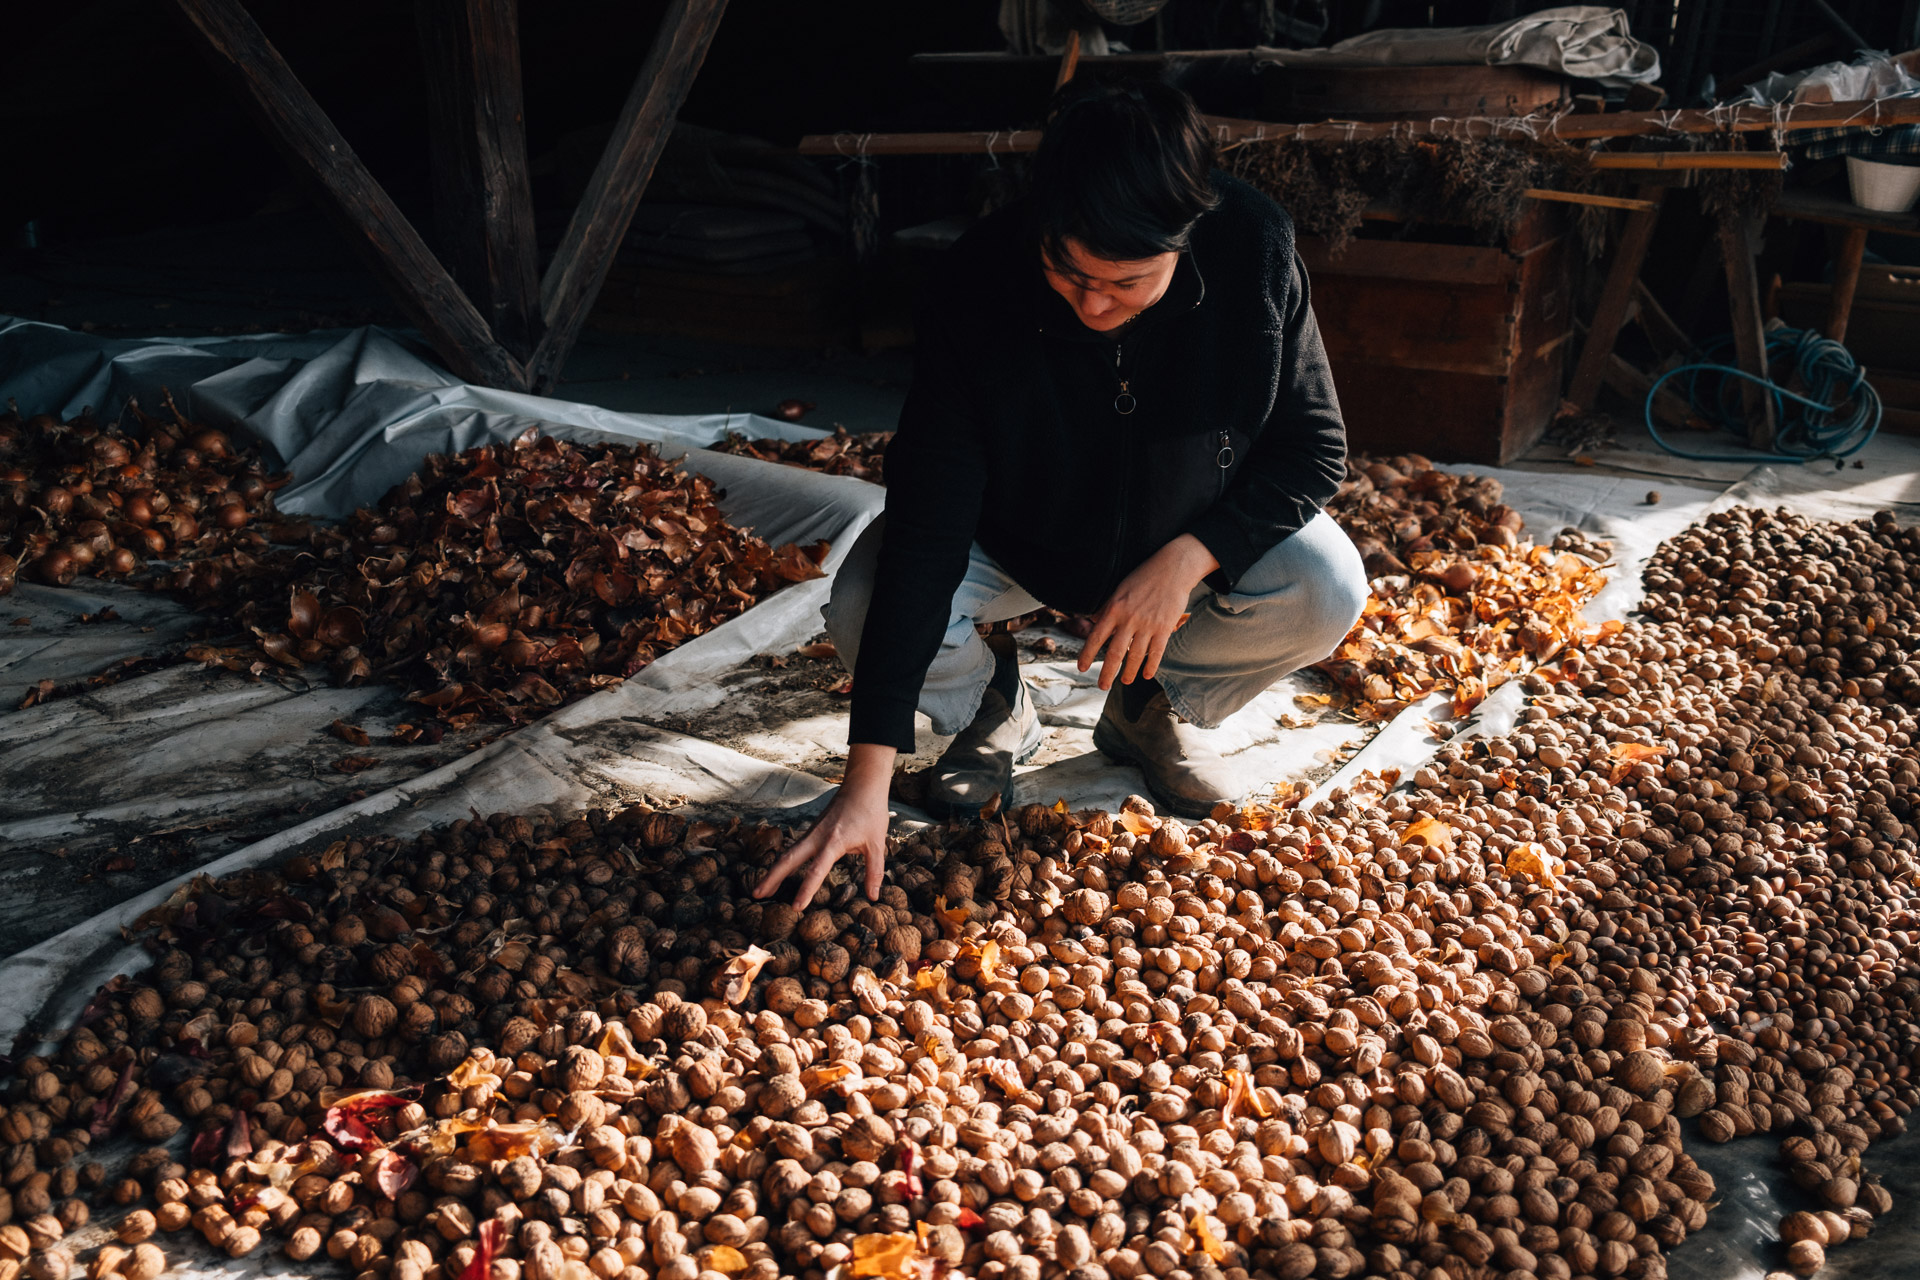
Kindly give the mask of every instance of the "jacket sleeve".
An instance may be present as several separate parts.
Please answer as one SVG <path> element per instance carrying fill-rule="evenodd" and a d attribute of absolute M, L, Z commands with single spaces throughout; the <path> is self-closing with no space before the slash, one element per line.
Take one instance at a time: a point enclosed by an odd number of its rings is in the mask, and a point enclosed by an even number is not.
<path fill-rule="evenodd" d="M 948 625 L 954 597 L 966 574 L 982 505 L 987 470 L 978 426 L 964 408 L 967 402 L 954 336 L 934 317 L 923 317 L 919 327 L 914 375 L 897 431 L 886 452 L 887 495 L 881 544 L 854 677 L 848 741 L 892 745 L 904 753 L 914 750 L 914 714 L 926 675 Z"/>
<path fill-rule="evenodd" d="M 1337 492 L 1345 475 L 1346 435 L 1329 366 L 1311 307 L 1307 273 L 1296 252 L 1292 252 L 1282 320 L 1278 389 L 1271 413 L 1225 493 L 1187 527 L 1219 562 L 1221 568 L 1207 579 L 1216 589 L 1229 590 L 1256 561 L 1311 520 Z"/>

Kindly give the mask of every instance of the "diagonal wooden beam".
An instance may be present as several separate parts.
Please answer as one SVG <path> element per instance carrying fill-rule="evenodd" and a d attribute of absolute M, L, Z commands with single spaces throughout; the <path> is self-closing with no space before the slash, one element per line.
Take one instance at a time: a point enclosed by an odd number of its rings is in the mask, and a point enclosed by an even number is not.
<path fill-rule="evenodd" d="M 525 137 L 518 25 L 518 0 L 417 0 L 416 16 L 427 79 L 436 229 L 446 263 L 488 324 L 497 341 L 518 359 L 530 355 L 540 332 L 538 251 Z"/>
<path fill-rule="evenodd" d="M 544 333 L 529 363 L 533 388 L 544 393 L 552 388 L 596 298 L 669 135 L 675 117 L 708 50 L 727 0 L 672 0 L 586 192 L 572 218 L 541 284 L 541 305 Z"/>
<path fill-rule="evenodd" d="M 175 0 L 177 7 L 221 69 L 234 79 L 272 138 L 299 171 L 316 181 L 324 203 L 344 224 L 391 294 L 456 376 L 494 387 L 525 389 L 526 369 L 495 341 L 487 323 L 301 83 L 286 62 L 238 0 Z"/>

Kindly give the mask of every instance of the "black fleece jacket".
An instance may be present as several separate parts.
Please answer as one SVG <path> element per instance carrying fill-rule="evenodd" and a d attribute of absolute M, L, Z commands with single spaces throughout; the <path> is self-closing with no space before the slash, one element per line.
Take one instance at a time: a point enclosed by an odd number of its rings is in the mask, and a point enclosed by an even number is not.
<path fill-rule="evenodd" d="M 975 542 L 1039 601 L 1070 613 L 1096 611 L 1127 574 L 1175 537 L 1191 532 L 1221 564 L 1209 584 L 1226 591 L 1265 553 L 1306 524 L 1334 494 L 1344 474 L 1345 433 L 1288 216 L 1271 200 L 1237 179 L 1215 173 L 1220 203 L 1196 223 L 1166 295 L 1116 336 L 1090 331 L 1046 284 L 1023 206 L 1011 205 L 977 224 L 945 254 L 918 328 L 915 376 L 887 457 L 886 523 L 854 680 L 849 741 L 913 748 L 913 712 Z M 1133 412 L 1120 413 L 1122 380 L 1133 400 Z"/>

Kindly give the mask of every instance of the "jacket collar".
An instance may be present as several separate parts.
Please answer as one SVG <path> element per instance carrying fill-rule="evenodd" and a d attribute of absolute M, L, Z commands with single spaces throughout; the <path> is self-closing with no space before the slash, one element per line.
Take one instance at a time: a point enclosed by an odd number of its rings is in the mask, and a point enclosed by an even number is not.
<path fill-rule="evenodd" d="M 1181 253 L 1168 288 L 1160 300 L 1137 317 L 1123 333 L 1123 337 L 1166 322 L 1168 317 L 1187 314 L 1198 308 L 1205 298 L 1205 281 L 1191 243 Z M 1042 334 L 1074 341 L 1114 343 L 1114 335 L 1089 329 L 1079 321 L 1069 304 L 1048 285 L 1036 254 L 1032 269 L 1032 284 L 1036 326 Z"/>

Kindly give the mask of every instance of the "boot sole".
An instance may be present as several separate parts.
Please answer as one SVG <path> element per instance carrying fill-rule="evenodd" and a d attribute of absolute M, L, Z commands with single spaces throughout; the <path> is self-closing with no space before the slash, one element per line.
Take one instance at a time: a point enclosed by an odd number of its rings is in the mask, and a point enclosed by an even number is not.
<path fill-rule="evenodd" d="M 1096 724 L 1092 737 L 1095 748 L 1116 763 L 1132 766 L 1140 770 L 1149 792 L 1158 803 L 1177 816 L 1194 819 L 1211 817 L 1214 805 L 1210 803 L 1203 808 L 1196 802 L 1182 800 L 1164 793 L 1155 783 L 1152 771 L 1144 757 L 1134 750 L 1117 731 L 1109 727 L 1109 721 L 1103 716 Z"/>

